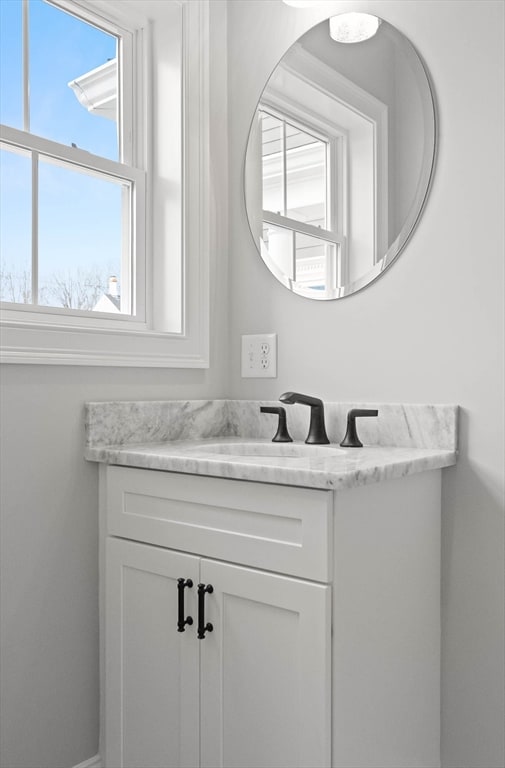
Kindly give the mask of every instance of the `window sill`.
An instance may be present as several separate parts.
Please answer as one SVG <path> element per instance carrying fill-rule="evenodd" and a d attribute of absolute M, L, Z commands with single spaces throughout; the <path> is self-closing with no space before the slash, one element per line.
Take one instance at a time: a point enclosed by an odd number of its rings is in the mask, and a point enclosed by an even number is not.
<path fill-rule="evenodd" d="M 146 330 L 89 328 L 56 326 L 49 328 L 27 323 L 6 322 L 2 324 L 1 337 L 0 363 L 23 364 L 149 367 L 206 368 L 209 364 L 207 349 L 207 333 L 203 327 L 194 327 L 191 334 L 172 334 Z"/>

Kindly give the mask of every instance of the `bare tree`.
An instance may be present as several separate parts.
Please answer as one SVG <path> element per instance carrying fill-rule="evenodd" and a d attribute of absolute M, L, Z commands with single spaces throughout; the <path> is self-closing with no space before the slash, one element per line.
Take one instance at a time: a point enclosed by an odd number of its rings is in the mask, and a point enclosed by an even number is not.
<path fill-rule="evenodd" d="M 79 269 L 75 271 L 60 272 L 53 275 L 46 285 L 47 290 L 53 306 L 83 310 L 93 310 L 101 295 L 107 291 L 108 275 L 104 270 L 93 268 L 88 270 Z"/>
<path fill-rule="evenodd" d="M 92 267 L 86 270 L 82 269 L 63 271 L 52 274 L 39 288 L 38 304 L 49 306 L 92 311 L 101 296 L 107 291 L 109 271 L 98 267 Z M 2 265 L 0 272 L 0 300 L 17 303 L 32 304 L 31 273 L 27 270 L 18 270 Z"/>
<path fill-rule="evenodd" d="M 18 272 L 15 272 L 2 265 L 0 272 L 0 300 L 5 301 L 26 304 L 30 304 L 32 299 L 31 275 L 29 271 L 25 269 Z"/>

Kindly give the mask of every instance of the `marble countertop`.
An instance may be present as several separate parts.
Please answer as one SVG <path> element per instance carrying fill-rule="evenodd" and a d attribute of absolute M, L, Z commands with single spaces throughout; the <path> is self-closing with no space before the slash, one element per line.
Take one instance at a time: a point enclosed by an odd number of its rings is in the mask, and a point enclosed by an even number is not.
<path fill-rule="evenodd" d="M 340 489 L 402 477 L 417 472 L 442 468 L 457 463 L 458 407 L 454 405 L 325 402 L 325 419 L 331 446 L 307 446 L 304 442 L 308 429 L 309 409 L 296 404 L 287 408 L 288 429 L 295 443 L 273 444 L 271 439 L 276 429 L 277 417 L 260 412 L 261 405 L 277 405 L 278 401 L 214 400 L 176 400 L 170 401 L 124 401 L 88 403 L 85 408 L 86 460 L 141 468 L 325 489 Z M 339 444 L 345 434 L 347 413 L 351 407 L 378 409 L 378 418 L 358 419 L 358 434 L 364 444 L 364 448 L 342 449 Z"/>
<path fill-rule="evenodd" d="M 88 460 L 124 466 L 306 487 L 336 490 L 403 477 L 416 472 L 438 469 L 456 464 L 457 451 L 439 448 L 393 447 L 366 444 L 363 448 L 343 449 L 334 444 L 329 446 L 307 446 L 301 441 L 285 444 L 273 444 L 265 439 L 240 437 L 212 437 L 206 439 L 135 443 L 123 445 L 105 445 L 87 446 L 85 456 Z M 244 450 L 245 442 L 247 455 L 237 455 L 237 451 Z"/>

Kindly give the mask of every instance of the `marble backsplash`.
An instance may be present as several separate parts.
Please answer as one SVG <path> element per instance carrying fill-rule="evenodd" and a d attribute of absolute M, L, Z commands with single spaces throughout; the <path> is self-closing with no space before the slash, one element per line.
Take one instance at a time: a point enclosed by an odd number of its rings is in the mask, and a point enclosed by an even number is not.
<path fill-rule="evenodd" d="M 271 439 L 277 428 L 277 416 L 260 413 L 260 405 L 279 405 L 279 401 L 211 400 L 174 400 L 170 401 L 140 401 L 94 402 L 86 404 L 86 446 L 91 447 L 110 445 L 120 446 L 151 442 L 156 443 L 179 440 L 194 440 L 221 437 L 235 437 Z M 364 444 L 370 445 L 436 449 L 456 451 L 458 435 L 458 405 L 445 405 L 360 403 L 331 403 L 325 403 L 326 428 L 330 442 L 339 444 L 345 434 L 347 414 L 351 408 L 376 408 L 380 412 L 377 418 L 362 418 L 357 420 L 358 435 Z M 293 439 L 303 441 L 307 435 L 309 423 L 309 408 L 301 405 L 286 405 L 288 429 Z"/>

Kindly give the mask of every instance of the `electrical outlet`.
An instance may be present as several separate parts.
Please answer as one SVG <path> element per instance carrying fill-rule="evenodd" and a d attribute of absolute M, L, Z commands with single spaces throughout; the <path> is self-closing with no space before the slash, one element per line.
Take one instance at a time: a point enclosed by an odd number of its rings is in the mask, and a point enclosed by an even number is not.
<path fill-rule="evenodd" d="M 241 377 L 256 378 L 263 378 L 270 377 L 275 378 L 277 374 L 277 338 L 276 334 L 258 334 L 254 335 L 242 335 Z"/>

